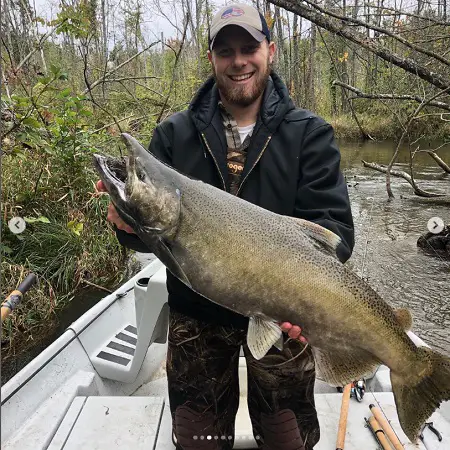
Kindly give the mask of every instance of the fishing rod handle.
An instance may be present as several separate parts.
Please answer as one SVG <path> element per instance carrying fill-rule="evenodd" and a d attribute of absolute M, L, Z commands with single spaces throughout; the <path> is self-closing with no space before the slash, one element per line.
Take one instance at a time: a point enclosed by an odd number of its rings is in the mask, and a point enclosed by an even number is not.
<path fill-rule="evenodd" d="M 392 450 L 392 448 L 386 436 L 384 431 L 374 416 L 370 416 L 368 421 L 371 429 L 374 435 L 384 450 Z"/>
<path fill-rule="evenodd" d="M 27 275 L 27 276 L 22 282 L 17 289 L 19 291 L 24 295 L 35 283 L 37 279 L 36 275 L 33 273 L 31 273 Z"/>
<path fill-rule="evenodd" d="M 390 441 L 395 450 L 404 450 L 404 448 L 390 424 L 384 416 L 382 412 L 379 408 L 372 404 L 370 404 L 369 407 L 373 415 L 383 430 Z"/>
<path fill-rule="evenodd" d="M 342 396 L 342 401 L 338 428 L 338 432 L 336 444 L 336 450 L 344 450 L 345 439 L 346 433 L 348 414 L 349 405 L 352 383 L 348 383 L 344 388 Z"/>
<path fill-rule="evenodd" d="M 10 294 L 6 299 L 1 305 L 1 321 L 3 322 L 9 315 L 13 309 L 15 309 L 22 299 L 23 295 L 34 285 L 37 279 L 36 275 L 34 273 L 30 273 L 16 289 L 10 293 Z"/>

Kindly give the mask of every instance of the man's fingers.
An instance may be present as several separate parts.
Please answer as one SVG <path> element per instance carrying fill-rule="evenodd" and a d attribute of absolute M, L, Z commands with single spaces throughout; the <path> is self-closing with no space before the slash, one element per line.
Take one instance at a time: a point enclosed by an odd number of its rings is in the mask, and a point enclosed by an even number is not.
<path fill-rule="evenodd" d="M 129 226 L 126 224 L 122 222 L 123 223 L 116 224 L 116 227 L 119 229 L 131 234 L 131 233 L 134 234 L 134 230 Z"/>
<path fill-rule="evenodd" d="M 299 326 L 293 325 L 291 329 L 289 330 L 288 335 L 293 339 L 298 339 L 301 333 L 301 329 Z"/>
<path fill-rule="evenodd" d="M 117 228 L 131 234 L 135 234 L 134 230 L 127 224 L 122 220 L 117 211 L 115 207 L 111 202 L 108 207 L 107 220 L 115 224 Z"/>
<path fill-rule="evenodd" d="M 134 230 L 129 225 L 125 223 L 119 215 L 113 203 L 108 204 L 107 216 L 107 220 L 115 225 L 119 229 L 131 234 L 135 234 Z M 103 182 L 100 180 L 96 182 L 96 187 L 99 192 L 107 192 Z"/>
<path fill-rule="evenodd" d="M 280 328 L 281 328 L 283 332 L 289 332 L 292 327 L 292 324 L 288 322 L 283 322 L 280 324 Z"/>
<path fill-rule="evenodd" d="M 96 184 L 96 187 L 97 191 L 102 192 L 107 192 L 106 188 L 102 180 L 98 180 Z"/>
<path fill-rule="evenodd" d="M 119 218 L 114 220 L 110 220 L 108 217 L 108 220 L 114 223 L 118 229 L 119 229 L 131 234 L 135 234 L 134 230 L 132 228 Z"/>
<path fill-rule="evenodd" d="M 282 331 L 288 334 L 289 338 L 296 339 L 305 344 L 307 343 L 307 342 L 306 338 L 301 335 L 302 330 L 301 327 L 297 326 L 298 325 L 293 325 L 289 322 L 280 322 L 279 325 Z"/>
<path fill-rule="evenodd" d="M 114 223 L 119 219 L 119 216 L 113 204 L 111 202 L 108 206 L 107 216 L 107 220 Z"/>

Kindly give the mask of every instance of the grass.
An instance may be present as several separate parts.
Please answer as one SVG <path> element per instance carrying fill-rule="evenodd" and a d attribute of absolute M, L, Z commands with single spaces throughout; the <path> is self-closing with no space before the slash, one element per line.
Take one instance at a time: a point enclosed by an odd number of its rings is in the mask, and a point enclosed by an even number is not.
<path fill-rule="evenodd" d="M 106 219 L 109 197 L 95 193 L 94 183 L 97 178 L 88 159 L 85 163 L 84 176 L 68 176 L 62 165 L 52 164 L 52 158 L 37 158 L 29 152 L 23 158 L 2 155 L 2 230 L 1 294 L 3 299 L 32 271 L 38 276 L 39 283 L 29 291 L 20 305 L 3 324 L 1 333 L 2 345 L 2 362 L 26 351 L 53 332 L 58 323 L 58 315 L 85 286 L 84 280 L 107 287 L 120 283 L 126 275 L 126 252 L 120 245 L 111 226 Z M 28 221 L 26 230 L 21 235 L 12 235 L 7 226 L 8 220 L 14 216 L 26 217 Z"/>

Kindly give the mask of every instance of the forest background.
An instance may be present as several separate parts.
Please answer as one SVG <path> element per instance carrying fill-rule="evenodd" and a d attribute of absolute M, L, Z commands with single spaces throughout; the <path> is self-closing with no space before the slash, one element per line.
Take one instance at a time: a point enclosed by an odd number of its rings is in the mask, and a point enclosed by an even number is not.
<path fill-rule="evenodd" d="M 205 0 L 66 0 L 59 1 L 1 0 L 1 49 L 2 71 L 1 109 L 2 181 L 1 233 L 1 290 L 3 299 L 31 271 L 38 275 L 40 282 L 2 328 L 2 359 L 6 360 L 34 345 L 56 327 L 58 314 L 85 286 L 111 288 L 128 276 L 126 251 L 119 246 L 106 219 L 108 199 L 94 191 L 96 177 L 91 160 L 93 151 L 121 155 L 120 133 L 127 130 L 146 145 L 150 140 L 154 127 L 171 114 L 186 108 L 195 92 L 211 73 L 207 57 L 208 28 L 213 14 L 224 3 Z M 315 112 L 332 123 L 340 140 L 396 140 L 398 150 L 403 145 L 417 149 L 421 142 L 438 142 L 437 147 L 427 151 L 446 172 L 450 170 L 437 154 L 450 140 L 450 5 L 448 0 L 351 0 L 270 0 L 253 2 L 263 12 L 279 49 L 274 68 L 285 82 L 296 104 Z M 16 215 L 25 218 L 27 230 L 14 236 L 8 229 L 8 220 Z"/>

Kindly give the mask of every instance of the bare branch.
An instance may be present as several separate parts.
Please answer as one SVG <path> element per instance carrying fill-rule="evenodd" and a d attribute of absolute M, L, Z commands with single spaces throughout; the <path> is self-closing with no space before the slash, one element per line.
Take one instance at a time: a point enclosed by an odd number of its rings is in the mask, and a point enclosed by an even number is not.
<path fill-rule="evenodd" d="M 341 22 L 351 23 L 365 27 L 365 28 L 373 30 L 391 37 L 406 46 L 414 50 L 436 59 L 437 60 L 446 65 L 450 66 L 450 62 L 441 56 L 425 48 L 411 43 L 411 42 L 395 33 L 383 28 L 352 17 L 344 16 L 335 13 L 330 10 L 323 8 L 312 1 L 308 0 L 302 0 L 306 3 L 310 5 L 315 9 L 325 14 L 340 20 Z"/>
<path fill-rule="evenodd" d="M 89 87 L 83 91 L 83 95 L 87 94 L 91 90 L 95 88 L 96 86 L 105 81 L 108 77 L 114 73 L 122 67 L 126 65 L 143 53 L 151 48 L 155 45 L 159 43 L 160 42 L 159 40 L 154 42 L 139 52 L 135 54 L 125 61 L 117 66 L 106 73 L 99 79 L 92 83 L 91 84 L 87 83 L 85 84 Z"/>
<path fill-rule="evenodd" d="M 357 95 L 350 99 L 361 98 L 373 99 L 394 100 L 412 100 L 421 103 L 425 100 L 419 96 L 408 95 L 386 94 L 374 94 L 366 93 L 354 87 L 342 82 L 338 80 L 336 80 L 331 84 L 339 86 L 348 90 L 355 93 Z M 433 106 L 450 111 L 450 104 L 445 103 L 437 101 L 428 102 L 428 106 Z"/>
<path fill-rule="evenodd" d="M 450 174 L 450 166 L 445 163 L 434 151 L 428 150 L 424 150 L 425 152 L 429 154 L 429 156 L 433 158 L 440 168 L 441 167 L 444 171 L 445 172 Z"/>
<path fill-rule="evenodd" d="M 120 82 L 137 80 L 144 79 L 155 79 L 159 80 L 163 79 L 161 77 L 151 76 L 137 76 L 133 77 L 127 77 L 110 79 L 108 78 L 103 81 L 106 82 Z"/>
<path fill-rule="evenodd" d="M 344 91 L 344 94 L 351 110 L 353 118 L 354 118 L 363 138 L 367 140 L 374 140 L 373 137 L 364 130 L 357 116 L 352 104 L 349 99 L 346 91 Z M 331 54 L 331 53 L 325 40 L 319 27 L 318 31 L 324 45 L 329 56 L 331 62 L 335 69 L 336 73 L 340 79 L 341 76 L 339 72 L 336 67 L 335 60 Z"/>
<path fill-rule="evenodd" d="M 311 21 L 319 26 L 360 45 L 383 59 L 417 76 L 441 89 L 447 89 L 450 85 L 450 81 L 439 74 L 429 69 L 425 66 L 410 58 L 405 58 L 389 49 L 380 43 L 377 39 L 371 38 L 357 31 L 350 25 L 344 21 L 329 17 L 313 8 L 301 3 L 297 3 L 293 0 L 269 0 L 269 2 L 282 7 Z"/>
<path fill-rule="evenodd" d="M 413 188 L 415 194 L 421 197 L 429 197 L 427 198 L 436 197 L 446 197 L 446 194 L 438 194 L 425 191 L 417 187 L 411 176 L 407 173 L 403 171 L 394 170 L 390 170 L 390 174 L 396 177 L 404 178 Z M 364 166 L 375 170 L 379 172 L 387 174 L 388 172 L 388 167 L 384 165 L 376 164 L 378 163 L 371 163 L 361 160 Z"/>
<path fill-rule="evenodd" d="M 167 95 L 160 113 L 156 121 L 157 124 L 159 124 L 161 120 L 163 114 L 165 110 L 172 91 L 173 86 L 175 79 L 175 74 L 179 59 L 185 42 L 187 30 L 189 24 L 190 18 L 188 13 L 185 19 L 185 24 L 182 38 L 178 52 L 176 53 L 174 65 L 173 69 L 171 82 L 169 88 L 168 94 Z"/>
<path fill-rule="evenodd" d="M 369 3 L 365 3 L 364 5 L 369 7 L 373 9 L 380 9 L 384 11 L 391 11 L 395 14 L 389 14 L 392 16 L 404 16 L 413 17 L 425 21 L 431 22 L 437 25 L 450 26 L 450 22 L 442 21 L 435 18 L 407 12 L 402 10 L 400 10 L 383 5 L 381 6 Z M 388 14 L 383 13 L 383 16 L 388 16 Z"/>
<path fill-rule="evenodd" d="M 83 59 L 84 66 L 83 71 L 84 80 L 87 88 L 84 94 L 89 93 L 92 103 L 95 105 L 113 119 L 119 130 L 122 131 L 120 124 L 114 114 L 111 113 L 101 105 L 97 102 L 92 92 L 92 86 L 89 81 L 88 76 L 88 62 L 89 44 L 89 40 L 85 45 L 81 46 L 86 48 L 84 52 L 82 47 L 81 52 Z"/>
<path fill-rule="evenodd" d="M 42 45 L 57 29 L 67 21 L 67 19 L 64 19 L 63 21 L 56 26 L 46 34 L 42 36 L 36 44 L 35 48 L 25 56 L 25 57 L 18 65 L 14 70 L 16 71 L 20 70 L 23 65 L 38 51 L 42 50 Z"/>
<path fill-rule="evenodd" d="M 416 109 L 411 115 L 409 120 L 400 138 L 393 156 L 387 168 L 386 175 L 386 187 L 390 201 L 394 196 L 391 189 L 390 180 L 390 173 L 394 164 L 396 160 L 402 144 L 405 137 L 409 131 L 411 125 L 415 118 L 426 105 L 431 101 L 450 90 L 450 86 L 445 89 L 435 94 L 428 99 L 423 101 Z M 411 182 L 416 189 L 418 189 L 412 177 L 412 170 L 411 172 Z"/>

